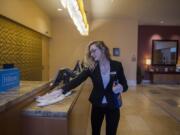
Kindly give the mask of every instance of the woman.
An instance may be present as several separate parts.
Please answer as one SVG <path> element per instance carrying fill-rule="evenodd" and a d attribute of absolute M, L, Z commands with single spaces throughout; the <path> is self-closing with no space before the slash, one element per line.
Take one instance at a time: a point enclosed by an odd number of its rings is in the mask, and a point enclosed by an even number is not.
<path fill-rule="evenodd" d="M 62 89 L 65 93 L 70 90 L 74 88 L 80 84 L 84 81 L 89 77 L 91 78 L 93 85 L 93 89 L 89 98 L 89 100 L 92 104 L 91 117 L 92 135 L 100 135 L 101 127 L 104 117 L 106 118 L 106 135 L 116 135 L 116 133 L 120 116 L 120 112 L 119 108 L 120 108 L 122 104 L 121 97 L 121 93 L 127 91 L 128 88 L 126 79 L 124 73 L 123 68 L 121 63 L 116 61 L 111 60 L 109 50 L 103 41 L 94 41 L 89 44 L 88 51 L 88 59 L 90 64 L 87 69 L 83 70 L 79 75 L 68 84 L 62 87 Z"/>

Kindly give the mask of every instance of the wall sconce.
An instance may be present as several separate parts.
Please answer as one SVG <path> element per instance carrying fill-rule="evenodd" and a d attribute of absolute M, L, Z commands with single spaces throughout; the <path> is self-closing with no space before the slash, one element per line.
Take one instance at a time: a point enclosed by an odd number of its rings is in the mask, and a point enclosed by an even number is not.
<path fill-rule="evenodd" d="M 148 72 L 150 70 L 151 60 L 152 59 L 147 58 L 145 62 L 147 66 L 147 67 Z"/>
<path fill-rule="evenodd" d="M 176 72 L 180 72 L 180 58 L 178 58 L 178 61 L 176 65 Z"/>
<path fill-rule="evenodd" d="M 149 65 L 150 67 L 151 63 L 151 59 L 146 59 L 146 65 Z"/>
<path fill-rule="evenodd" d="M 180 58 L 178 58 L 176 66 L 180 66 Z"/>
<path fill-rule="evenodd" d="M 69 14 L 77 28 L 81 35 L 86 36 L 89 34 L 89 26 L 86 15 L 84 8 L 84 5 L 83 0 L 60 0 L 64 8 L 67 8 Z"/>

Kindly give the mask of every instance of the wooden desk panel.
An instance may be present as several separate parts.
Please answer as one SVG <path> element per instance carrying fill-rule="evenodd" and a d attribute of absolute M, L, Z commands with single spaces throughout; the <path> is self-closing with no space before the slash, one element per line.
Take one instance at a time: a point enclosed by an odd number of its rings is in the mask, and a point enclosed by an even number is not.
<path fill-rule="evenodd" d="M 49 90 L 48 85 L 49 87 L 49 83 L 37 82 L 30 81 L 27 81 L 23 82 L 23 87 L 20 87 L 20 88 L 17 92 L 13 93 L 9 92 L 10 93 L 5 93 L 6 95 L 5 97 L 2 93 L 0 96 L 1 96 L 1 100 L 2 102 L 0 108 L 1 106 L 0 117 L 0 135 L 22 135 L 22 130 L 21 115 L 21 111 L 28 105 L 33 102 L 35 96 L 41 95 L 48 91 Z M 11 97 L 15 97 L 16 98 L 11 98 Z M 9 100 L 10 99 L 12 100 Z"/>
<path fill-rule="evenodd" d="M 150 77 L 151 83 L 164 84 L 180 84 L 180 72 L 148 72 L 150 73 Z"/>
<path fill-rule="evenodd" d="M 35 103 L 33 103 L 23 111 L 22 115 L 23 121 L 22 127 L 23 129 L 23 135 L 85 135 L 87 131 L 89 113 L 90 111 L 90 104 L 88 100 L 89 95 L 91 90 L 90 85 L 85 83 L 81 88 L 77 90 L 75 94 L 70 96 L 70 97 L 63 102 L 58 103 L 41 108 L 37 107 L 34 107 Z M 48 112 L 47 116 L 46 112 Z"/>

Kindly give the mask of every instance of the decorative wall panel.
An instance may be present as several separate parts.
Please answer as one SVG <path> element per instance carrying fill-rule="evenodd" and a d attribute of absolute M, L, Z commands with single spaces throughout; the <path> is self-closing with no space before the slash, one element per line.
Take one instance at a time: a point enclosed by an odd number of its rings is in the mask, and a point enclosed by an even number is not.
<path fill-rule="evenodd" d="M 42 35 L 32 30 L 12 21 L 1 16 L 0 17 L 0 66 L 7 63 L 14 63 L 15 67 L 19 67 L 21 74 L 21 80 L 42 80 Z"/>

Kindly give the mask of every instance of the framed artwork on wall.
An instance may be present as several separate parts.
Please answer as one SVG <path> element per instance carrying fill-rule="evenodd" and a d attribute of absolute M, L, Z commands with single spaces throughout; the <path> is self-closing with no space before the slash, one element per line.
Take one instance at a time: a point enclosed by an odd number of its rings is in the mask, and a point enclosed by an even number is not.
<path fill-rule="evenodd" d="M 120 48 L 113 48 L 113 56 L 120 56 Z"/>
<path fill-rule="evenodd" d="M 176 66 L 178 59 L 178 40 L 153 40 L 152 43 L 152 65 L 161 66 Z"/>

